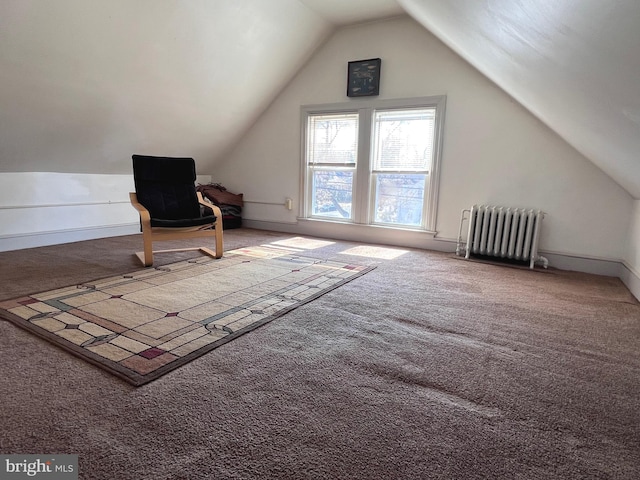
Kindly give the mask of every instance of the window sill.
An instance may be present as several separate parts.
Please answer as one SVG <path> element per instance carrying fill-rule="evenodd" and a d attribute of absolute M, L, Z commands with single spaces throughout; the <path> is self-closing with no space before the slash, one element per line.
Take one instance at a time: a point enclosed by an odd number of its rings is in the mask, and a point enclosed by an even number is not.
<path fill-rule="evenodd" d="M 433 248 L 439 250 L 435 245 L 443 242 L 435 241 L 437 232 L 413 229 L 373 225 L 366 225 L 312 218 L 298 218 L 298 232 L 305 235 L 359 242 L 417 248 Z"/>
<path fill-rule="evenodd" d="M 347 221 L 333 220 L 329 218 L 299 217 L 298 216 L 297 221 L 302 224 L 308 222 L 321 225 L 324 224 L 333 228 L 338 225 L 356 229 L 370 229 L 373 231 L 382 230 L 397 231 L 427 235 L 434 237 L 438 233 L 435 231 L 426 230 L 419 228 L 415 228 L 404 226 L 399 226 L 375 224 L 359 224 Z"/>

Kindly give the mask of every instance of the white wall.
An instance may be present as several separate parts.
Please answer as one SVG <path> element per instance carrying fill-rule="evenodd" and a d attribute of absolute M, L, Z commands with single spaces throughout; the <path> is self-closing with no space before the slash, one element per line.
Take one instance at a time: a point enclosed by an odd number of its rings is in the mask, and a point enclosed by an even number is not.
<path fill-rule="evenodd" d="M 493 84 L 411 19 L 401 18 L 341 29 L 325 44 L 298 74 L 212 175 L 231 190 L 244 193 L 246 200 L 257 199 L 278 203 L 291 196 L 296 207 L 299 201 L 300 161 L 300 105 L 346 102 L 346 69 L 348 61 L 377 57 L 382 58 L 380 99 L 403 98 L 433 95 L 447 95 L 439 205 L 437 216 L 438 237 L 451 240 L 457 237 L 461 210 L 477 203 L 487 203 L 540 208 L 546 212 L 540 246 L 543 251 L 618 261 L 624 257 L 628 223 L 634 202 L 628 193 Z M 295 231 L 297 208 L 290 212 L 281 205 L 258 205 L 249 203 L 245 209 L 245 218 L 262 222 L 275 222 L 288 231 Z M 403 233 L 396 232 L 379 237 L 385 243 L 401 242 Z M 335 235 L 336 229 L 329 225 L 322 231 L 328 236 Z M 358 99 L 350 99 L 357 106 Z"/>
<path fill-rule="evenodd" d="M 621 277 L 624 282 L 639 300 L 640 298 L 640 200 L 635 200 L 633 206 L 633 210 L 630 221 L 626 252 Z"/>
<path fill-rule="evenodd" d="M 341 29 L 305 65 L 219 166 L 212 168 L 211 180 L 225 184 L 230 190 L 246 194 L 245 218 L 294 231 L 303 229 L 297 219 L 300 171 L 300 105 L 353 101 L 345 97 L 347 61 L 379 56 L 383 59 L 381 99 L 448 95 L 437 228 L 439 237 L 449 244 L 457 237 L 460 211 L 481 202 L 538 207 L 546 211 L 541 247 L 545 251 L 617 261 L 624 259 L 627 266 L 639 270 L 640 208 L 625 191 L 415 22 L 403 18 Z M 128 205 L 127 195 L 132 186 L 130 175 L 47 173 L 45 166 L 57 166 L 57 158 L 76 147 L 55 137 L 33 137 L 28 130 L 17 132 L 25 142 L 36 139 L 43 145 L 56 146 L 58 153 L 38 155 L 42 170 L 31 173 L 0 173 L 0 251 L 138 231 L 135 211 Z M 401 244 L 409 234 L 388 230 L 368 240 Z M 32 44 L 26 44 L 35 57 L 11 57 L 11 62 L 37 64 L 39 54 Z M 32 108 L 21 106 L 22 116 L 8 118 L 6 124 L 16 126 L 15 120 L 31 122 Z M 329 236 L 348 234 L 332 226 L 324 226 L 320 233 Z M 85 158 L 91 169 L 100 171 L 103 167 L 92 157 Z M 0 74 L 3 85 L 15 76 L 4 69 Z M 286 197 L 294 198 L 294 211 L 284 208 Z M 362 229 L 353 228 L 348 235 L 364 236 Z M 13 150 L 2 153 L 2 164 L 13 154 Z M 15 148 L 9 137 L 1 145 Z M 69 97 L 70 102 L 79 102 L 78 97 Z M 124 83 L 115 90 L 126 91 Z M 54 48 L 57 55 L 65 52 Z"/>
<path fill-rule="evenodd" d="M 70 174 L 42 172 L 0 173 L 0 251 L 4 251 L 111 236 L 139 233 L 139 216 L 129 201 L 129 192 L 134 191 L 133 175 Z M 210 176 L 197 176 L 197 183 L 207 183 L 211 181 Z"/>
<path fill-rule="evenodd" d="M 0 6 L 0 172 L 47 172 L 125 174 L 129 172 L 131 154 L 193 156 L 201 165 L 214 163 L 218 155 L 229 147 L 255 119 L 328 33 L 329 24 L 297 0 L 161 0 L 1 0 Z"/>
<path fill-rule="evenodd" d="M 625 259 L 626 263 L 632 268 L 633 268 L 638 272 L 640 272 L 640 200 L 635 200 L 633 204 L 633 211 L 631 217 L 629 229 L 629 234 Z"/>

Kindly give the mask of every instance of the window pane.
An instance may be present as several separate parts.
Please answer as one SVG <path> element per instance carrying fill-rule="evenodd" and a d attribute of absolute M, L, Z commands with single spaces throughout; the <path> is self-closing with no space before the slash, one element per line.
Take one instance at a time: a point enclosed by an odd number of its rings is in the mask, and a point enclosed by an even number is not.
<path fill-rule="evenodd" d="M 330 115 L 313 115 L 309 117 L 308 140 L 308 164 L 334 164 L 355 165 L 357 152 L 358 124 L 358 114 L 332 114 Z"/>
<path fill-rule="evenodd" d="M 432 162 L 435 119 L 435 108 L 422 109 L 383 111 L 377 111 L 374 118 L 375 130 L 374 156 L 373 171 L 395 170 L 400 171 L 430 171 Z"/>
<path fill-rule="evenodd" d="M 314 170 L 312 180 L 312 215 L 336 218 L 350 219 L 352 213 L 353 171 L 331 170 Z"/>
<path fill-rule="evenodd" d="M 425 174 L 377 174 L 375 182 L 375 222 L 411 226 L 421 226 L 422 222 L 426 178 Z"/>

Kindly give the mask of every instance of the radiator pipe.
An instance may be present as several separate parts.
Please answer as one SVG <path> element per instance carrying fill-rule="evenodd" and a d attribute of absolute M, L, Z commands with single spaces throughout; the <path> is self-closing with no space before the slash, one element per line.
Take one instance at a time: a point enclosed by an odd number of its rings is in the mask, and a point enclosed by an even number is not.
<path fill-rule="evenodd" d="M 538 255 L 535 261 L 538 262 L 542 262 L 543 266 L 543 268 L 547 269 L 548 267 L 549 262 L 547 258 L 543 256 Z"/>
<path fill-rule="evenodd" d="M 465 212 L 471 212 L 471 210 L 467 209 L 463 209 L 461 213 L 461 218 L 459 230 L 458 239 L 456 246 L 456 254 L 457 256 L 461 256 L 462 252 L 462 231 L 463 225 L 465 218 Z"/>

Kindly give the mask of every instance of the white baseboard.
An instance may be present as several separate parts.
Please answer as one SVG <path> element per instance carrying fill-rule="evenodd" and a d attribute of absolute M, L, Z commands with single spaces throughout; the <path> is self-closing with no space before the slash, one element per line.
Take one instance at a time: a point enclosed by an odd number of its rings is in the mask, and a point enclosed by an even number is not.
<path fill-rule="evenodd" d="M 607 276 L 620 277 L 620 271 L 622 264 L 621 260 L 613 259 L 608 259 L 588 257 L 562 253 L 540 251 L 539 254 L 545 257 L 549 260 L 549 265 L 555 268 L 563 270 L 577 271 L 581 272 Z"/>
<path fill-rule="evenodd" d="M 115 225 L 101 227 L 93 227 L 61 230 L 0 236 L 0 252 L 5 251 L 11 251 L 44 246 L 61 244 L 94 239 L 135 234 L 140 232 L 140 227 L 138 223 Z"/>

